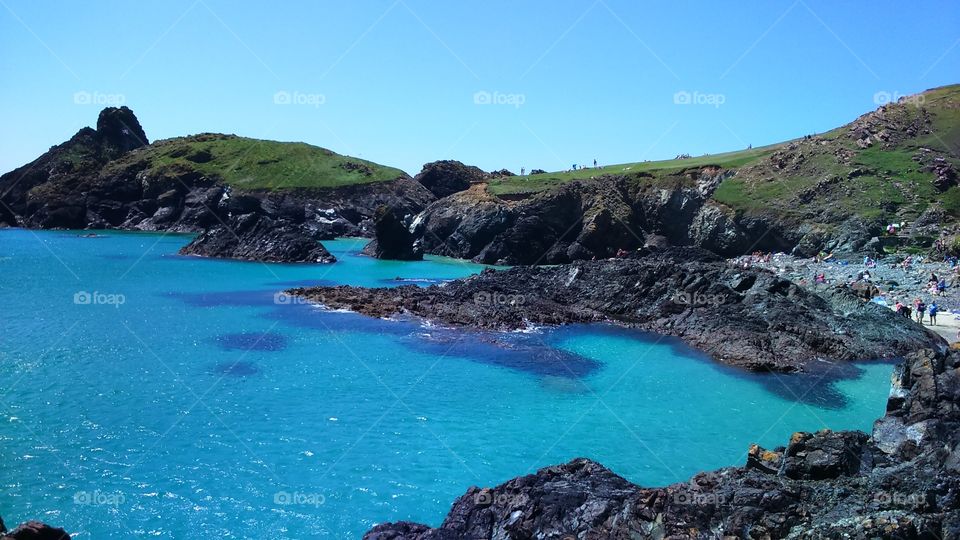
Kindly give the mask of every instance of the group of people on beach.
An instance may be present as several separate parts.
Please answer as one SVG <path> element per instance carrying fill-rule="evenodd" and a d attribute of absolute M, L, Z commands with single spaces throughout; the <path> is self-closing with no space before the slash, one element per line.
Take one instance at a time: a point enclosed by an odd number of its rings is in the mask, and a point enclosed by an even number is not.
<path fill-rule="evenodd" d="M 912 313 L 916 313 L 916 319 L 918 323 L 923 324 L 925 314 L 929 315 L 930 325 L 937 326 L 937 316 L 939 308 L 935 300 L 929 306 L 917 297 L 913 302 L 913 309 L 898 300 L 895 305 L 895 312 L 905 317 L 910 318 Z"/>

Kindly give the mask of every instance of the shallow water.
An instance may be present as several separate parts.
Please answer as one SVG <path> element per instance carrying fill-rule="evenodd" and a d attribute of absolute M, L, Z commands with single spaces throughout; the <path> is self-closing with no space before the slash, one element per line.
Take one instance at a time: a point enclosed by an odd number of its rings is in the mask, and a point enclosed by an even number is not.
<path fill-rule="evenodd" d="M 407 519 L 438 525 L 454 500 L 471 485 L 492 485 L 543 466 L 582 456 L 595 458 L 630 480 L 650 486 L 685 480 L 696 471 L 743 463 L 750 442 L 777 447 L 796 430 L 868 428 L 884 409 L 891 364 L 840 366 L 829 374 L 848 376 L 832 383 L 795 377 L 746 375 L 713 363 L 673 340 L 602 326 L 578 326 L 528 333 L 500 334 L 452 331 L 417 323 L 375 320 L 349 313 L 326 312 L 276 293 L 285 287 L 334 283 L 373 286 L 440 282 L 477 272 L 483 267 L 438 257 L 417 263 L 373 260 L 356 254 L 364 242 L 350 239 L 324 243 L 341 261 L 333 265 L 272 265 L 179 257 L 174 254 L 188 236 L 107 232 L 102 238 L 78 238 L 74 232 L 0 231 L 0 374 L 4 382 L 0 402 L 0 511 L 8 523 L 37 518 L 65 527 L 78 538 L 353 538 L 380 521 Z"/>

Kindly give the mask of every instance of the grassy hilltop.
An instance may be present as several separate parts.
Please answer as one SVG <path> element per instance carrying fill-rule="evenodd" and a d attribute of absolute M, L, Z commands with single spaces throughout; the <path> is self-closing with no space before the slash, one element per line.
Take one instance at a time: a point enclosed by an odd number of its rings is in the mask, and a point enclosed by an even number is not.
<path fill-rule="evenodd" d="M 736 175 L 723 181 L 712 198 L 737 214 L 772 214 L 792 220 L 831 223 L 855 216 L 873 220 L 912 220 L 929 210 L 938 211 L 951 218 L 960 218 L 960 189 L 954 172 L 960 168 L 960 84 L 930 90 L 882 107 L 848 124 L 823 134 L 752 149 L 691 158 L 612 165 L 601 168 L 502 178 L 490 181 L 489 190 L 496 195 L 534 194 L 573 180 L 587 181 L 605 175 L 624 175 L 645 183 L 663 182 L 683 169 L 712 166 L 738 170 Z"/>
<path fill-rule="evenodd" d="M 211 177 L 216 177 L 237 190 L 270 190 L 300 188 L 331 188 L 359 184 L 393 180 L 406 175 L 403 171 L 357 158 L 341 155 L 327 149 L 299 142 L 281 142 L 218 134 L 201 134 L 199 135 L 161 140 L 130 153 L 108 167 L 125 165 L 135 161 L 146 161 L 150 172 L 191 169 Z"/>

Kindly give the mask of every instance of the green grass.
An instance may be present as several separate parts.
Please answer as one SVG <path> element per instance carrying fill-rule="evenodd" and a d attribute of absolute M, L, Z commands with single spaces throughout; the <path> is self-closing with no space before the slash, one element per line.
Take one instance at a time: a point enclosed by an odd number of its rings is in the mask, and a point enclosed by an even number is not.
<path fill-rule="evenodd" d="M 636 175 L 636 173 L 651 173 L 654 179 L 664 173 L 676 172 L 682 169 L 715 165 L 726 168 L 740 167 L 766 156 L 776 150 L 781 144 L 745 150 L 681 159 L 642 162 L 622 164 L 572 171 L 551 172 L 535 175 L 515 176 L 491 180 L 487 188 L 496 195 L 509 195 L 537 193 L 574 180 L 584 181 L 605 175 Z"/>
<path fill-rule="evenodd" d="M 219 177 L 225 183 L 238 190 L 260 190 L 330 188 L 393 180 L 404 175 L 403 171 L 364 160 L 338 154 L 326 149 L 302 143 L 268 141 L 227 135 L 206 134 L 160 141 L 130 155 L 129 159 L 146 159 L 153 170 L 191 168 L 209 176 Z"/>

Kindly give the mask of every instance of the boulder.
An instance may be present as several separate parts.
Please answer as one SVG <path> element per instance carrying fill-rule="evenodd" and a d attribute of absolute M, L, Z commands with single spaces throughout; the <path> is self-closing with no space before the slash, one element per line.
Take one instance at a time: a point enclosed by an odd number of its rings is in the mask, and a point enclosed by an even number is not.
<path fill-rule="evenodd" d="M 219 225 L 205 231 L 180 250 L 180 255 L 197 255 L 209 257 L 274 262 L 332 263 L 337 259 L 327 251 L 305 226 L 283 221 L 278 221 L 258 213 L 250 213 L 232 217 L 225 225 Z"/>
<path fill-rule="evenodd" d="M 454 193 L 468 189 L 471 184 L 482 182 L 486 179 L 486 174 L 480 169 L 474 166 L 468 166 L 458 161 L 450 160 L 443 160 L 426 164 L 420 173 L 415 176 L 414 180 L 420 183 L 438 198 L 446 197 Z"/>

